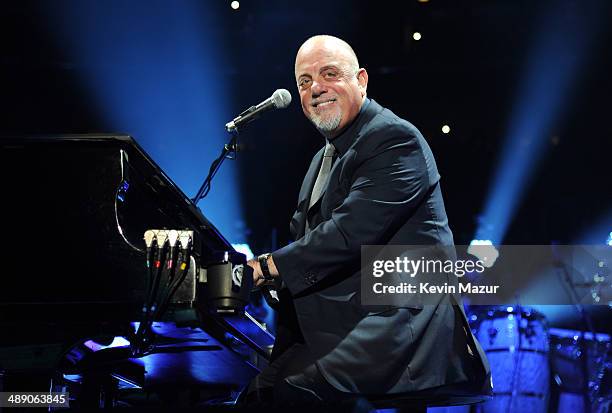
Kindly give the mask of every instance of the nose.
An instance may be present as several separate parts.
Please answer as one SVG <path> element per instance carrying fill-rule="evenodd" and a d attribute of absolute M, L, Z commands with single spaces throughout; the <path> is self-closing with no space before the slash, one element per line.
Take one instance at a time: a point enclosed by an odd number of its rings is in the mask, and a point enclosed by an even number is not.
<path fill-rule="evenodd" d="M 315 98 L 319 97 L 321 95 L 327 91 L 326 87 L 322 83 L 315 80 L 313 80 L 311 85 L 311 89 L 312 97 Z"/>

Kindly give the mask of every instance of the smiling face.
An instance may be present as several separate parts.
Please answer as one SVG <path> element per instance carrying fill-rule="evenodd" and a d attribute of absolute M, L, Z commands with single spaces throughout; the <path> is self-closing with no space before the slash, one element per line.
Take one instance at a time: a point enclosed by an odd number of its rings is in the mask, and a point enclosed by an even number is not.
<path fill-rule="evenodd" d="M 341 40 L 330 36 L 316 36 L 306 41 L 298 51 L 295 64 L 295 74 L 301 101 L 302 108 L 306 116 L 325 137 L 332 138 L 341 133 L 355 118 L 358 114 L 366 94 L 368 76 L 365 69 L 359 69 L 356 56 L 348 44 Z"/>

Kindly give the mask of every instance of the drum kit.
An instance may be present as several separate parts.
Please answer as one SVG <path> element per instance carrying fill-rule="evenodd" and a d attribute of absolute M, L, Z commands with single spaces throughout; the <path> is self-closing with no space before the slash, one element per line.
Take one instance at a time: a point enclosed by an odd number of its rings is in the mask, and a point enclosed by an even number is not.
<path fill-rule="evenodd" d="M 471 328 L 487 355 L 491 367 L 494 390 L 494 398 L 478 407 L 483 413 L 503 413 L 518 412 L 541 413 L 551 412 L 560 413 L 607 413 L 612 403 L 610 376 L 612 367 L 610 336 L 583 332 L 550 328 L 544 315 L 528 307 L 514 306 L 477 307 L 470 307 L 469 318 Z"/>
<path fill-rule="evenodd" d="M 469 306 L 468 313 L 471 328 L 486 354 L 491 367 L 494 398 L 476 407 L 478 411 L 486 413 L 509 413 L 518 412 L 541 413 L 612 413 L 612 347 L 610 335 L 595 332 L 593 315 L 602 314 L 607 318 L 612 304 L 610 270 L 606 262 L 612 262 L 611 251 L 607 245 L 551 245 L 550 249 L 537 250 L 545 259 L 533 268 L 557 276 L 557 285 L 563 286 L 565 301 L 546 289 L 536 300 L 517 287 L 512 304 L 489 306 Z M 575 320 L 571 326 L 580 330 L 559 329 L 555 319 L 563 311 Z M 562 308 L 541 305 L 536 308 L 522 304 L 536 302 L 541 298 L 557 297 Z M 534 277 L 540 277 L 541 273 L 535 272 Z M 601 309 L 608 309 L 607 313 L 602 313 Z"/>

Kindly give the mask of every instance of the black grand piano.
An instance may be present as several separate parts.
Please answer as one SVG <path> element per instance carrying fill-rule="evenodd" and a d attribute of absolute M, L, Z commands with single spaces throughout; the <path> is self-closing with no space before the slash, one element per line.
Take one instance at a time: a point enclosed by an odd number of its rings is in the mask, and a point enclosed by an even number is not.
<path fill-rule="evenodd" d="M 2 233 L 0 240 L 0 391 L 42 391 L 69 392 L 71 407 L 119 406 L 201 406 L 213 404 L 232 404 L 240 391 L 265 363 L 274 337 L 246 311 L 253 280 L 244 259 L 131 137 L 111 135 L 78 135 L 73 136 L 0 139 L 0 169 L 2 180 Z"/>

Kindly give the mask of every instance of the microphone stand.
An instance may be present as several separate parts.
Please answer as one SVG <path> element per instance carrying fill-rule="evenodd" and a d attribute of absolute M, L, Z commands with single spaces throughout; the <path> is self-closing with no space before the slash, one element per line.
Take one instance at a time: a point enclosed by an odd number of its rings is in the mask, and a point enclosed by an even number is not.
<path fill-rule="evenodd" d="M 232 131 L 232 136 L 228 143 L 224 144 L 223 148 L 219 157 L 212 162 L 208 174 L 197 193 L 191 200 L 195 205 L 202 199 L 207 196 L 211 188 L 211 182 L 225 159 L 236 159 L 238 150 L 239 150 L 237 142 L 238 134 L 238 130 L 237 128 Z"/>

